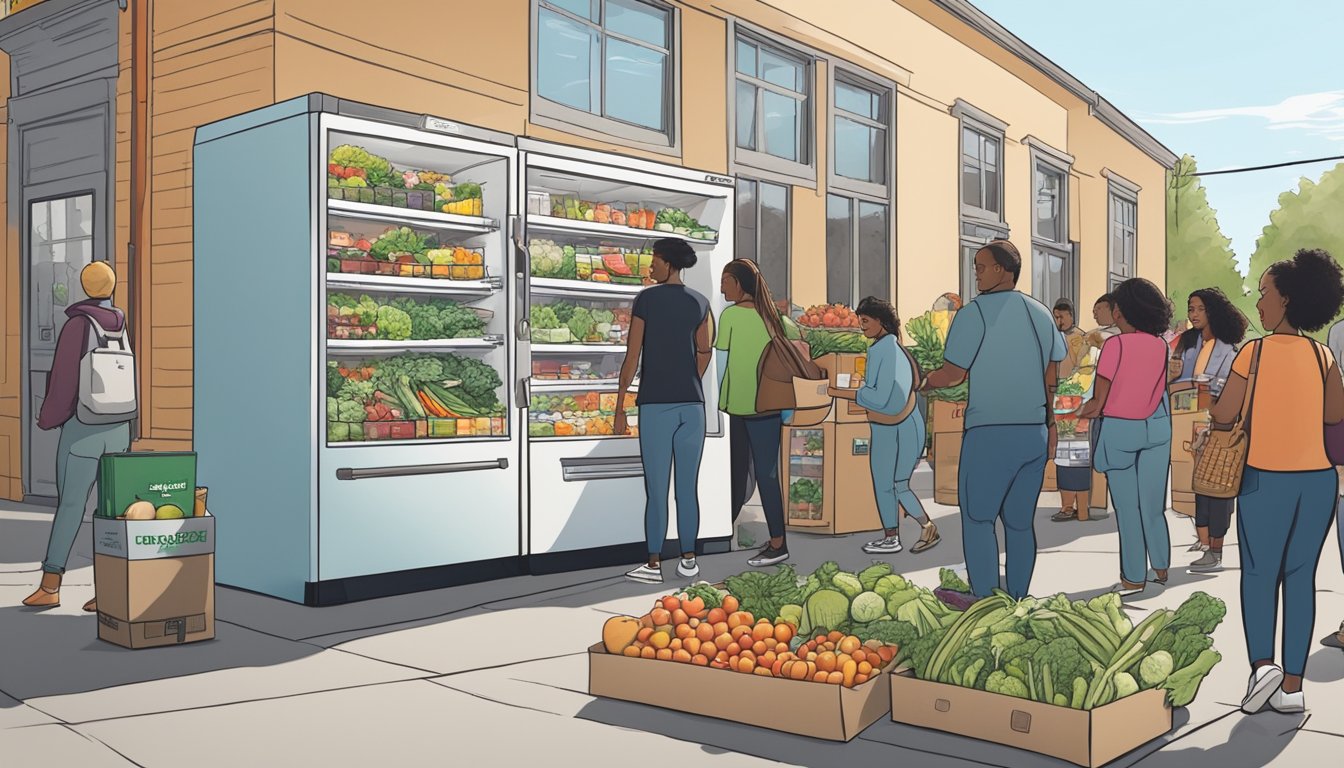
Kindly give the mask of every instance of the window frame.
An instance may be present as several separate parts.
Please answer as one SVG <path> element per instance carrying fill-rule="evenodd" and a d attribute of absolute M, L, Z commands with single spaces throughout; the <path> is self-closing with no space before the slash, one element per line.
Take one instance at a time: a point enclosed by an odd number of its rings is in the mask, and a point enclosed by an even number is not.
<path fill-rule="evenodd" d="M 787 285 L 785 286 L 786 296 L 792 307 L 792 247 L 793 225 L 792 188 L 788 185 L 771 180 L 746 176 L 736 176 L 734 185 L 736 193 L 736 184 L 747 183 L 755 184 L 754 205 L 755 223 L 753 248 L 754 260 L 759 269 L 761 248 L 761 204 L 760 185 L 765 184 L 783 188 L 785 192 L 785 240 L 786 247 L 784 271 Z M 736 247 L 740 241 L 737 235 L 739 218 L 734 214 L 734 261 L 743 257 L 737 256 Z M 772 293 L 778 288 L 771 282 Z M 776 296 L 776 301 L 781 297 Z"/>
<path fill-rule="evenodd" d="M 980 224 L 1006 226 L 1004 190 L 1006 185 L 1005 153 L 1006 149 L 1006 123 L 958 98 L 949 112 L 961 122 L 958 128 L 958 153 L 956 158 L 957 190 L 960 216 L 963 221 L 970 220 Z M 998 212 L 993 212 L 981 207 L 967 205 L 964 200 L 962 159 L 966 156 L 965 137 L 966 129 L 998 142 Z M 984 170 L 982 165 L 980 172 L 983 187 Z"/>
<path fill-rule="evenodd" d="M 817 63 L 828 59 L 805 45 L 733 18 L 728 27 L 727 86 L 727 130 L 730 170 L 735 175 L 744 175 L 780 184 L 799 186 L 816 189 L 818 185 L 816 141 L 817 123 Z M 760 149 L 750 150 L 737 146 L 737 121 L 736 92 L 738 80 L 745 79 L 761 88 L 758 78 L 748 78 L 737 71 L 737 42 L 742 38 L 759 47 L 763 46 L 786 58 L 800 60 L 805 66 L 804 81 L 808 89 L 804 103 L 800 134 L 807 162 L 796 162 L 774 156 Z M 765 84 L 767 89 L 783 93 L 786 89 L 772 84 Z M 764 132 L 763 122 L 757 125 L 758 139 Z"/>
<path fill-rule="evenodd" d="M 1112 173 L 1105 172 L 1108 182 L 1107 238 L 1108 250 L 1107 272 L 1108 276 L 1108 291 L 1125 280 L 1138 276 L 1138 220 L 1139 188 Z M 1123 258 L 1123 236 L 1126 232 L 1131 236 L 1133 247 L 1129 267 L 1131 274 L 1125 275 L 1118 268 L 1117 256 Z M 1124 202 L 1132 207 L 1134 224 L 1130 227 L 1116 221 L 1117 205 Z M 1117 228 L 1122 236 L 1121 254 L 1116 252 L 1115 244 Z"/>
<path fill-rule="evenodd" d="M 1031 199 L 1033 206 L 1031 218 L 1032 252 L 1032 294 L 1039 301 L 1050 307 L 1061 296 L 1048 300 L 1043 286 L 1037 284 L 1037 278 L 1044 264 L 1038 264 L 1038 252 L 1061 259 L 1064 264 L 1062 279 L 1064 290 L 1063 298 L 1069 298 L 1077 307 L 1080 290 L 1079 265 L 1076 251 L 1071 240 L 1071 212 L 1070 205 L 1072 198 L 1070 191 L 1072 157 L 1028 137 L 1024 142 L 1030 147 L 1031 167 Z M 1051 239 L 1042 235 L 1038 229 L 1039 220 L 1034 207 L 1037 203 L 1037 174 L 1043 172 L 1056 174 L 1060 178 L 1058 212 L 1059 239 Z"/>
<path fill-rule="evenodd" d="M 828 149 L 828 164 L 827 187 L 870 198 L 873 202 L 884 201 L 890 206 L 895 173 L 896 83 L 838 60 L 831 60 L 828 69 L 827 139 Z M 836 169 L 836 119 L 841 116 L 870 127 L 880 128 L 885 131 L 885 183 L 879 184 L 840 175 Z M 836 90 L 839 82 L 881 94 L 885 91 L 886 107 L 886 123 L 850 113 L 837 107 Z"/>
<path fill-rule="evenodd" d="M 848 306 L 855 307 L 864 296 L 861 286 L 860 231 L 860 204 L 865 203 L 884 206 L 886 210 L 886 278 L 885 295 L 880 297 L 894 302 L 896 273 L 894 227 L 894 207 L 890 201 L 875 196 L 851 193 L 845 190 L 827 189 L 825 205 L 828 210 L 831 196 L 849 201 L 851 218 L 850 235 L 851 248 L 849 253 L 850 271 L 850 284 L 847 289 L 852 301 Z M 829 268 L 829 244 L 827 244 L 826 263 Z M 829 275 L 827 281 L 828 301 L 830 288 Z M 825 225 L 829 228 L 829 214 Z"/>
<path fill-rule="evenodd" d="M 974 254 L 994 239 L 1009 240 L 1011 233 L 1007 223 L 999 224 L 962 219 L 959 223 L 958 256 L 959 264 L 959 288 L 963 302 L 968 302 L 976 296 L 974 269 Z M 966 252 L 967 247 L 973 250 Z"/>
<path fill-rule="evenodd" d="M 606 41 L 608 36 L 645 48 L 654 49 L 650 44 L 606 29 L 604 16 L 601 24 L 577 17 L 571 13 L 544 0 L 531 0 L 529 55 L 530 90 L 528 95 L 529 119 L 532 124 L 602 141 L 680 158 L 683 151 L 681 134 L 682 104 L 681 41 L 681 9 L 663 0 L 635 0 L 640 3 L 663 10 L 669 14 L 669 47 L 666 51 L 668 64 L 665 73 L 663 103 L 666 131 L 659 131 L 565 105 L 544 97 L 539 90 L 539 66 L 540 12 L 544 9 L 599 30 L 601 35 L 603 78 L 606 65 Z M 601 7 L 604 14 L 607 0 L 601 0 Z"/>

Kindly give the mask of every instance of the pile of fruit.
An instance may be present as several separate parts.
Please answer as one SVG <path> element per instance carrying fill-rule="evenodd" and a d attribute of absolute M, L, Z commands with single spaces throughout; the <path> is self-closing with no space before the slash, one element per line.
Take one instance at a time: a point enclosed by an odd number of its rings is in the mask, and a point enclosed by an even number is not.
<path fill-rule="evenodd" d="M 738 673 L 852 687 L 865 683 L 896 659 L 898 649 L 874 640 L 865 643 L 858 638 L 835 630 L 803 641 L 792 622 L 758 618 L 742 609 L 737 598 L 700 583 L 685 592 L 660 598 L 650 612 L 639 618 L 614 616 L 602 629 L 605 651 L 634 658 L 668 661 L 734 671 Z"/>
<path fill-rule="evenodd" d="M 853 310 L 842 304 L 826 304 L 809 307 L 798 319 L 798 324 L 805 327 L 817 329 L 856 329 L 860 327 L 858 317 Z"/>

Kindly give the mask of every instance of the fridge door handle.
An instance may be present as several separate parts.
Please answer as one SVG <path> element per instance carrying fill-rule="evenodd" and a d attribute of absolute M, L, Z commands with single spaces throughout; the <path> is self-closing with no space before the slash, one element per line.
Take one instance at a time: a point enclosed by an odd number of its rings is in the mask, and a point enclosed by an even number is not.
<path fill-rule="evenodd" d="M 622 458 L 586 459 L 561 459 L 562 473 L 562 480 L 566 482 L 579 482 L 593 480 L 620 479 L 638 478 L 643 476 L 643 467 L 640 457 Z"/>
<path fill-rule="evenodd" d="M 503 469 L 507 469 L 509 465 L 507 458 L 502 457 L 496 460 L 472 462 L 363 468 L 340 468 L 336 470 L 337 480 L 355 480 L 466 472 Z"/>
<path fill-rule="evenodd" d="M 531 377 L 524 377 L 519 379 L 517 391 L 517 407 L 521 409 L 530 407 L 530 385 Z"/>
<path fill-rule="evenodd" d="M 523 223 L 521 217 L 515 215 L 510 218 L 510 238 L 515 250 L 515 277 L 517 296 L 517 308 L 516 339 L 521 342 L 530 341 L 530 323 L 528 310 L 530 305 L 530 255 L 525 245 L 525 236 Z"/>

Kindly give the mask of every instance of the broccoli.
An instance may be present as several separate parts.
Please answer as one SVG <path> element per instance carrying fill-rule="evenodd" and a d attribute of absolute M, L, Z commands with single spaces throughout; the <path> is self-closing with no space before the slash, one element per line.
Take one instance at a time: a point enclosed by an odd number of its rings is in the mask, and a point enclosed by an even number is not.
<path fill-rule="evenodd" d="M 337 400 L 337 421 L 354 423 L 365 422 L 366 414 L 363 405 L 358 402 L 347 400 Z"/>
<path fill-rule="evenodd" d="M 339 421 L 338 406 L 338 402 L 336 398 L 332 397 L 326 397 L 327 415 L 327 421 Z"/>
<path fill-rule="evenodd" d="M 1177 609 L 1170 625 L 1175 627 L 1190 626 L 1196 627 L 1204 634 L 1211 634 L 1222 621 L 1226 614 L 1226 605 L 1222 600 L 1202 592 L 1196 592 Z"/>
<path fill-rule="evenodd" d="M 341 365 L 336 361 L 330 359 L 327 363 L 326 374 L 327 393 L 334 393 L 339 390 L 346 380 L 340 373 Z"/>
<path fill-rule="evenodd" d="M 1027 663 L 1044 644 L 1039 639 L 1029 639 L 1024 642 L 1008 646 L 1000 653 L 999 662 L 999 667 L 1011 673 L 1015 670 L 1024 677 Z"/>
<path fill-rule="evenodd" d="M 947 631 L 945 628 L 935 629 L 920 637 L 907 647 L 903 647 L 898 655 L 898 660 L 907 661 L 917 677 L 924 679 L 928 665 Z"/>
<path fill-rule="evenodd" d="M 1063 637 L 1051 641 L 1043 646 L 1034 653 L 1032 658 L 1034 673 L 1037 678 L 1037 691 L 1043 696 L 1042 701 L 1052 702 L 1056 692 L 1067 690 L 1068 683 L 1079 676 L 1090 680 L 1093 673 L 1092 665 L 1085 656 L 1079 643 L 1071 637 Z"/>
<path fill-rule="evenodd" d="M 1001 694 L 1025 699 L 1029 698 L 1028 690 L 1022 682 L 1000 670 L 996 670 L 989 675 L 985 682 L 984 689 L 989 692 Z"/>
<path fill-rule="evenodd" d="M 828 588 L 832 586 L 832 577 L 841 570 L 837 562 L 833 561 L 826 561 L 813 573 L 818 579 L 822 588 Z"/>
<path fill-rule="evenodd" d="M 1179 669 L 1194 663 L 1200 654 L 1212 647 L 1213 641 L 1211 637 L 1202 633 L 1195 627 L 1186 627 L 1177 633 L 1171 648 L 1167 649 L 1173 658 L 1175 668 Z"/>
<path fill-rule="evenodd" d="M 337 391 L 336 396 L 341 399 L 351 401 L 362 405 L 373 399 L 375 387 L 370 381 L 352 380 L 344 381 Z"/>
<path fill-rule="evenodd" d="M 1162 687 L 1167 691 L 1169 703 L 1174 707 L 1185 707 L 1195 698 L 1202 681 L 1222 657 L 1218 652 L 1210 649 L 1201 652 L 1194 663 L 1176 671 L 1167 678 Z"/>
<path fill-rule="evenodd" d="M 561 327 L 561 324 L 556 313 L 552 307 L 546 306 L 540 306 L 532 310 L 530 319 L 532 328 L 545 330 L 548 329 L 557 329 Z"/>
<path fill-rule="evenodd" d="M 971 593 L 970 585 L 955 572 L 949 568 L 944 567 L 939 570 L 940 580 L 940 586 L 944 589 L 966 593 Z"/>
<path fill-rule="evenodd" d="M 991 635 L 991 648 L 996 659 L 995 668 L 999 668 L 999 662 L 1006 651 L 1017 645 L 1027 642 L 1027 638 L 1023 635 L 1015 632 L 1002 632 Z"/>
<path fill-rule="evenodd" d="M 409 314 L 392 306 L 381 306 L 377 311 L 377 321 L 380 337 L 392 340 L 400 340 L 409 339 L 412 334 L 412 320 Z"/>

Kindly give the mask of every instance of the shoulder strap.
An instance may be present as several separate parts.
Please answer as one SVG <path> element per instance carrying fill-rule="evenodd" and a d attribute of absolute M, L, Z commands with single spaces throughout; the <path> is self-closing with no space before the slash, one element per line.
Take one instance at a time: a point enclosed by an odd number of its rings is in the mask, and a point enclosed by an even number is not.
<path fill-rule="evenodd" d="M 924 380 L 923 374 L 916 360 L 910 352 L 898 340 L 896 345 L 904 354 L 912 369 L 912 385 L 906 402 L 901 412 L 894 417 L 897 422 L 903 421 L 911 415 L 917 406 L 917 394 L 922 387 Z"/>
<path fill-rule="evenodd" d="M 1247 395 L 1243 400 L 1240 421 L 1240 430 L 1249 435 L 1250 429 L 1249 417 L 1252 411 L 1256 380 L 1263 342 L 1263 338 L 1254 342 L 1255 346 L 1252 355 L 1252 360 L 1248 378 L 1248 388 Z"/>

